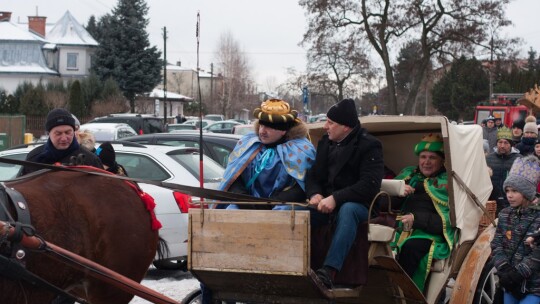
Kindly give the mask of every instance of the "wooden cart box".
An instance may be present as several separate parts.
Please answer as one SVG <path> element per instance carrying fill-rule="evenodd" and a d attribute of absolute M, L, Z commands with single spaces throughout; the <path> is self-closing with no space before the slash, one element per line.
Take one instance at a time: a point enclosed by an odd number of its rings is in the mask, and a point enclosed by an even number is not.
<path fill-rule="evenodd" d="M 242 299 L 242 294 L 257 294 L 267 300 L 271 298 L 277 301 L 283 297 L 288 298 L 298 296 L 320 298 L 321 292 L 310 277 L 315 274 L 310 269 L 310 234 L 309 211 L 299 211 L 219 210 L 212 209 L 207 210 L 189 209 L 188 268 L 194 276 L 214 291 L 215 296 L 221 299 L 233 298 L 237 300 Z"/>

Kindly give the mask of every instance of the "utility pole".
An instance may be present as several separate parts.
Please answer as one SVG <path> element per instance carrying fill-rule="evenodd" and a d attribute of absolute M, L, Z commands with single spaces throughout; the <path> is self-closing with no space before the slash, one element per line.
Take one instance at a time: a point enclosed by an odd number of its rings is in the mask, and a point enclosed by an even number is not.
<path fill-rule="evenodd" d="M 163 29 L 164 49 L 164 64 L 163 62 L 164 68 L 164 82 L 163 86 L 164 96 L 163 103 L 164 101 L 164 124 L 167 125 L 167 51 L 166 47 L 167 35 L 167 31 L 165 26 Z"/>
<path fill-rule="evenodd" d="M 214 82 L 213 75 L 213 70 L 214 66 L 212 62 L 210 65 L 210 76 L 211 74 L 210 83 L 210 91 L 211 96 L 210 101 L 211 104 L 214 104 L 214 91 L 213 86 Z"/>
<path fill-rule="evenodd" d="M 493 97 L 493 75 L 492 71 L 493 67 L 493 46 L 494 42 L 493 40 L 493 36 L 491 37 L 490 46 L 490 53 L 491 53 L 490 57 L 489 76 L 489 100 L 490 102 Z"/>

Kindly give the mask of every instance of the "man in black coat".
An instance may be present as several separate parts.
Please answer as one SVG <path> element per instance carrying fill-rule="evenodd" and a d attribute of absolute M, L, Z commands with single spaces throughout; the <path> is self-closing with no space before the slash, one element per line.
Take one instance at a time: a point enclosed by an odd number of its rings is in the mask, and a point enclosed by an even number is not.
<path fill-rule="evenodd" d="M 369 205 L 379 191 L 384 173 L 382 146 L 377 139 L 361 127 L 354 102 L 350 99 L 344 99 L 330 108 L 327 114 L 327 121 L 323 127 L 327 132 L 318 143 L 315 164 L 307 173 L 306 184 L 306 193 L 310 204 L 316 206 L 318 212 L 311 214 L 315 225 L 322 222 L 327 222 L 330 215 L 335 215 L 335 222 L 336 228 L 322 268 L 317 270 L 317 275 L 326 286 L 331 288 L 336 273 L 340 271 L 344 261 L 351 248 L 356 237 L 358 225 L 368 220 Z"/>
<path fill-rule="evenodd" d="M 79 159 L 79 164 L 97 167 L 103 170 L 103 166 L 100 160 L 95 154 L 84 148 L 80 147 L 75 136 L 75 128 L 76 122 L 74 116 L 67 110 L 60 108 L 51 110 L 48 114 L 45 126 L 46 130 L 50 135 L 46 143 L 32 150 L 27 156 L 26 160 L 33 162 L 47 164 L 53 164 L 58 163 L 66 165 L 73 164 L 75 159 Z M 27 165 L 23 167 L 21 175 L 27 174 L 39 170 L 40 168 Z"/>

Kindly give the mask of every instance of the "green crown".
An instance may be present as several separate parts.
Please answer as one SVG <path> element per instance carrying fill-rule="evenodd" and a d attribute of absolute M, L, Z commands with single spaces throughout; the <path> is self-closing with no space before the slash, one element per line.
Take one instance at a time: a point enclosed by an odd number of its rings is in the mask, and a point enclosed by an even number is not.
<path fill-rule="evenodd" d="M 497 134 L 497 140 L 504 139 L 511 141 L 512 139 L 512 130 L 507 127 L 502 127 L 498 129 Z"/>

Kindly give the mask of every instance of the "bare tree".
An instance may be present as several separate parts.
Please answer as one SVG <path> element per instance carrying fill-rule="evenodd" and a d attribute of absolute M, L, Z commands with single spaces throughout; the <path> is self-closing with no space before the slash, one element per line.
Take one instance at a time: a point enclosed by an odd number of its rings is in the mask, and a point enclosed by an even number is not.
<path fill-rule="evenodd" d="M 319 89 L 318 93 L 322 95 L 333 97 L 336 102 L 343 99 L 344 96 L 351 97 L 352 85 L 356 84 L 359 78 L 370 78 L 372 74 L 364 42 L 361 36 L 354 34 L 348 36 L 338 35 L 341 33 L 335 33 L 331 35 L 324 30 L 313 37 L 306 37 L 302 43 L 304 45 L 311 44 L 307 54 L 310 85 L 314 85 Z"/>
<path fill-rule="evenodd" d="M 304 40 L 312 39 L 323 33 L 331 36 L 344 31 L 353 34 L 364 36 L 381 59 L 384 67 L 389 98 L 386 111 L 388 114 L 409 113 L 414 103 L 431 58 L 447 60 L 451 57 L 456 58 L 463 54 L 472 54 L 480 48 L 494 50 L 493 44 L 490 44 L 492 29 L 506 26 L 511 23 L 505 17 L 504 10 L 509 0 L 492 1 L 484 0 L 334 0 L 319 1 L 300 0 L 300 4 L 307 10 L 309 23 L 308 31 L 304 34 Z M 398 112 L 395 81 L 390 49 L 408 40 L 417 40 L 420 44 L 421 50 L 416 73 L 411 76 L 411 83 L 404 107 Z"/>
<path fill-rule="evenodd" d="M 223 77 L 223 87 L 221 91 L 215 93 L 218 97 L 218 105 L 208 105 L 208 108 L 214 110 L 223 115 L 230 116 L 231 111 L 238 111 L 250 104 L 249 101 L 254 92 L 255 87 L 251 78 L 249 63 L 244 53 L 241 49 L 239 43 L 234 38 L 230 32 L 226 32 L 221 35 L 217 48 L 216 57 L 218 71 Z"/>

